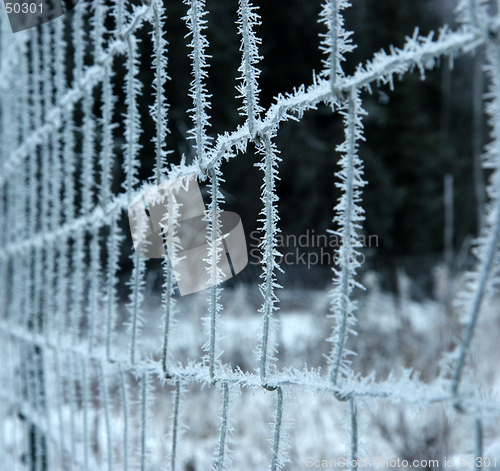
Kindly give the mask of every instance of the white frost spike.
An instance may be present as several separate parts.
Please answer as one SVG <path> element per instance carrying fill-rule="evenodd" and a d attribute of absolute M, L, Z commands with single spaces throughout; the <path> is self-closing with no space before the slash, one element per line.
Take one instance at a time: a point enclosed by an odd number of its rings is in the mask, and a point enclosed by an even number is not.
<path fill-rule="evenodd" d="M 101 151 L 99 155 L 99 162 L 101 169 L 101 173 L 100 177 L 101 181 L 100 186 L 99 200 L 105 210 L 112 196 L 112 171 L 114 160 L 114 156 L 113 147 L 114 143 L 113 136 L 113 130 L 118 126 L 113 122 L 113 115 L 116 98 L 113 94 L 113 90 L 112 83 L 113 71 L 111 67 L 105 65 L 102 87 L 102 103 L 101 110 L 102 116 L 101 120 L 102 124 L 102 140 Z"/>
<path fill-rule="evenodd" d="M 487 24 L 489 20 L 486 5 L 490 2 L 487 0 L 459 0 L 455 10 L 457 21 L 460 23 L 465 23 L 467 27 L 480 28 Z"/>
<path fill-rule="evenodd" d="M 182 189 L 186 190 L 189 183 L 189 178 L 175 180 L 167 198 L 167 202 L 164 215 L 160 225 L 164 239 L 166 242 L 166 249 L 168 256 L 164 258 L 162 263 L 164 274 L 164 278 L 162 299 L 164 307 L 164 331 L 162 353 L 162 366 L 165 377 L 169 379 L 170 375 L 168 365 L 168 355 L 169 351 L 168 347 L 172 329 L 175 325 L 175 321 L 174 317 L 175 311 L 175 300 L 173 296 L 175 288 L 175 280 L 180 281 L 180 274 L 174 270 L 180 260 L 178 255 L 182 248 L 181 241 L 178 234 L 181 205 L 177 200 L 176 195 L 178 190 Z"/>
<path fill-rule="evenodd" d="M 344 117 L 346 140 L 336 148 L 342 155 L 340 162 L 341 170 L 335 174 L 341 180 L 335 184 L 343 192 L 335 209 L 336 214 L 333 220 L 339 227 L 332 232 L 343 242 L 338 251 L 340 262 L 340 268 L 333 268 L 334 274 L 334 287 L 330 294 L 331 298 L 331 308 L 336 324 L 333 334 L 328 340 L 334 344 L 329 360 L 331 365 L 330 375 L 333 383 L 336 384 L 340 373 L 344 372 L 348 365 L 345 359 L 348 353 L 344 349 L 348 333 L 352 331 L 356 321 L 353 313 L 357 305 L 349 298 L 354 287 L 362 287 L 353 279 L 360 264 L 357 259 L 358 248 L 362 247 L 357 231 L 361 228 L 360 222 L 364 220 L 364 211 L 359 204 L 361 200 L 361 188 L 366 184 L 362 178 L 362 162 L 357 154 L 358 140 L 363 140 L 361 115 L 366 114 L 361 107 L 361 102 L 358 91 L 353 90 L 346 105 L 341 108 L 340 112 Z"/>
<path fill-rule="evenodd" d="M 211 96 L 207 91 L 204 81 L 208 75 L 205 69 L 208 67 L 206 60 L 212 56 L 206 54 L 206 49 L 209 44 L 204 32 L 207 21 L 203 18 L 208 12 L 204 10 L 205 4 L 205 0 L 183 0 L 189 7 L 185 20 L 189 30 L 188 37 L 191 36 L 191 41 L 189 46 L 192 50 L 189 55 L 192 62 L 192 74 L 194 78 L 191 83 L 190 88 L 190 96 L 193 101 L 193 108 L 189 109 L 194 127 L 188 131 L 189 139 L 195 140 L 196 154 L 196 158 L 201 161 L 204 157 L 211 139 L 206 135 L 206 128 L 209 127 L 209 117 L 207 111 L 210 107 L 210 100 Z"/>
<path fill-rule="evenodd" d="M 242 75 L 238 78 L 243 82 L 236 87 L 240 94 L 237 98 L 243 98 L 244 106 L 239 109 L 241 115 L 247 116 L 248 122 L 248 127 L 251 137 L 255 138 L 255 122 L 259 114 L 264 110 L 258 103 L 258 97 L 259 93 L 258 80 L 261 70 L 256 66 L 262 58 L 258 52 L 258 45 L 261 44 L 261 39 L 256 36 L 254 32 L 254 27 L 261 24 L 259 15 L 256 12 L 257 7 L 251 6 L 248 0 L 240 0 L 238 12 L 238 31 L 242 38 L 240 50 L 243 53 L 242 58 L 242 62 L 238 70 Z"/>
<path fill-rule="evenodd" d="M 350 52 L 356 47 L 352 45 L 350 37 L 353 34 L 344 29 L 344 19 L 340 12 L 351 5 L 348 0 L 327 0 L 322 8 L 319 21 L 327 26 L 328 32 L 319 35 L 322 39 L 320 49 L 329 57 L 323 61 L 325 69 L 322 71 L 321 76 L 330 80 L 332 87 L 336 85 L 337 78 L 345 76 L 340 63 L 345 60 L 344 54 Z"/>
<path fill-rule="evenodd" d="M 286 450 L 290 448 L 289 439 L 289 433 L 286 431 L 293 427 L 293 420 L 289 416 L 288 410 L 292 405 L 292 391 L 288 387 L 277 386 L 276 391 L 277 398 L 276 405 L 275 420 L 271 426 L 273 430 L 273 438 L 268 440 L 272 445 L 272 450 L 271 463 L 267 470 L 272 471 L 281 470 L 290 459 Z"/>
<path fill-rule="evenodd" d="M 155 100 L 154 104 L 150 106 L 150 113 L 156 125 L 156 136 L 152 139 L 155 144 L 156 158 L 155 178 L 156 184 L 160 183 L 164 176 L 168 152 L 165 148 L 165 141 L 168 130 L 168 104 L 165 99 L 164 88 L 166 82 L 169 78 L 167 74 L 167 41 L 164 37 L 165 27 L 164 29 L 165 8 L 162 1 L 156 1 L 152 3 L 153 13 L 153 31 L 151 32 L 153 40 L 153 67 L 155 74 L 153 85 Z"/>
<path fill-rule="evenodd" d="M 91 33 L 90 35 L 93 41 L 94 51 L 94 61 L 97 62 L 102 59 L 103 51 L 104 53 L 103 46 L 104 40 L 103 36 L 106 31 L 104 23 L 109 7 L 104 4 L 103 0 L 94 0 L 90 5 L 90 9 L 92 13 L 90 20 L 92 27 Z"/>
<path fill-rule="evenodd" d="M 152 379 L 148 371 L 146 370 L 141 372 L 137 371 L 135 375 L 136 377 L 136 381 L 139 385 L 140 392 L 139 395 L 140 423 L 140 429 L 139 436 L 140 444 L 139 451 L 140 471 L 145 471 L 151 454 L 147 442 L 148 429 L 147 425 L 152 423 L 153 414 L 151 409 L 154 404 L 154 393 L 155 389 L 152 383 Z"/>
<path fill-rule="evenodd" d="M 265 385 L 270 361 L 274 360 L 275 346 L 270 344 L 269 340 L 272 335 L 271 320 L 274 311 L 278 310 L 276 305 L 279 301 L 274 292 L 274 288 L 282 288 L 276 281 L 275 269 L 284 272 L 277 263 L 275 257 L 282 254 L 276 249 L 277 243 L 276 235 L 280 232 L 277 226 L 279 219 L 276 203 L 279 199 L 277 195 L 275 186 L 278 179 L 278 164 L 281 160 L 277 155 L 276 145 L 272 143 L 267 135 L 263 142 L 259 142 L 258 152 L 264 156 L 263 161 L 255 165 L 265 172 L 261 200 L 265 204 L 259 215 L 264 217 L 258 221 L 264 223 L 260 229 L 265 233 L 259 246 L 262 251 L 262 258 L 263 272 L 260 277 L 265 281 L 259 286 L 264 302 L 259 311 L 263 314 L 263 332 L 260 347 L 260 376 L 262 384 Z"/>
<path fill-rule="evenodd" d="M 175 382 L 175 388 L 172 392 L 173 399 L 171 419 L 169 435 L 171 439 L 171 447 L 169 455 L 170 461 L 170 470 L 175 471 L 179 469 L 177 465 L 180 454 L 178 448 L 180 435 L 184 432 L 181 422 L 181 410 L 184 401 L 183 399 L 187 391 L 184 385 L 178 380 Z"/>
<path fill-rule="evenodd" d="M 145 281 L 144 279 L 146 267 L 146 259 L 139 256 L 137 252 L 134 252 L 130 257 L 133 262 L 133 268 L 130 280 L 127 284 L 130 287 L 129 302 L 126 307 L 131 317 L 131 319 L 128 325 L 128 333 L 130 336 L 130 362 L 133 366 L 137 360 L 138 342 L 138 338 L 141 328 L 144 323 L 142 305 L 144 298 L 143 294 L 145 286 Z"/>
<path fill-rule="evenodd" d="M 118 311 L 117 301 L 118 299 L 118 292 L 117 288 L 119 281 L 118 275 L 119 267 L 119 255 L 121 252 L 121 246 L 124 238 L 122 233 L 118 224 L 118 218 L 116 214 L 111 214 L 110 231 L 106 246 L 107 253 L 106 272 L 106 289 L 105 287 L 106 297 L 106 358 L 111 361 L 111 349 L 115 331 L 116 316 Z"/>
<path fill-rule="evenodd" d="M 210 379 L 213 383 L 215 380 L 215 366 L 222 353 L 217 347 L 218 334 L 217 331 L 217 323 L 222 306 L 219 302 L 222 289 L 217 285 L 222 281 L 225 275 L 219 266 L 223 249 L 221 226 L 219 217 L 220 211 L 220 204 L 225 199 L 220 191 L 220 182 L 223 182 L 221 169 L 219 164 L 211 170 L 210 179 L 209 192 L 211 196 L 210 210 L 206 214 L 206 218 L 209 222 L 209 231 L 211 233 L 207 236 L 208 246 L 208 258 L 203 260 L 208 263 L 207 269 L 210 274 L 211 285 L 209 299 L 209 309 L 210 317 L 204 320 L 206 324 L 209 324 L 210 334 L 210 340 L 203 348 L 208 354 L 208 359 Z"/>
<path fill-rule="evenodd" d="M 221 421 L 220 433 L 216 450 L 215 451 L 215 463 L 213 467 L 213 471 L 218 471 L 229 470 L 232 462 L 232 454 L 229 445 L 234 444 L 234 442 L 231 438 L 231 436 L 234 431 L 234 425 L 235 421 L 232 417 L 236 404 L 236 397 L 240 396 L 241 392 L 239 385 L 225 383 L 219 387 L 222 391 L 222 403 L 219 412 L 219 417 Z"/>
<path fill-rule="evenodd" d="M 137 100 L 138 96 L 141 92 L 142 83 L 137 78 L 139 62 L 137 56 L 137 40 L 134 35 L 129 35 L 127 43 L 127 71 L 125 83 L 125 103 L 127 107 L 127 114 L 125 117 L 125 136 L 126 142 L 124 146 L 125 155 L 123 164 L 126 177 L 123 186 L 130 198 L 132 191 L 138 182 L 137 174 L 140 163 L 138 157 L 138 153 L 141 147 L 139 143 L 139 136 L 142 131 L 141 126 Z"/>
<path fill-rule="evenodd" d="M 92 93 L 87 93 L 83 100 L 83 110 L 84 114 L 83 121 L 83 158 L 81 178 L 82 194 L 82 215 L 88 215 L 93 207 L 94 168 L 95 148 L 95 118 L 92 112 L 94 102 Z"/>

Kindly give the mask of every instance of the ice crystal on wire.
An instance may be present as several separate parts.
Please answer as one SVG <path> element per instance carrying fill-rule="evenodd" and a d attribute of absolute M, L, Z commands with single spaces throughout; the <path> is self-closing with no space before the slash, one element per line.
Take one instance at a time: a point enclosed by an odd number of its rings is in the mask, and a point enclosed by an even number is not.
<path fill-rule="evenodd" d="M 155 179 L 158 185 L 166 172 L 166 160 L 169 153 L 165 148 L 166 144 L 165 140 L 168 132 L 168 104 L 166 101 L 164 87 L 166 82 L 169 78 L 167 74 L 167 49 L 168 43 L 164 36 L 165 34 L 164 22 L 165 18 L 165 8 L 162 1 L 153 1 L 153 12 L 152 21 L 153 29 L 151 32 L 153 43 L 153 60 L 152 67 L 154 71 L 153 89 L 155 98 L 154 102 L 150 107 L 150 113 L 156 125 L 156 136 L 151 139 L 155 144 L 156 160 Z"/>
<path fill-rule="evenodd" d="M 217 329 L 217 325 L 222 306 L 220 302 L 221 288 L 217 285 L 224 280 L 225 275 L 220 266 L 221 255 L 224 249 L 222 237 L 221 224 L 219 215 L 220 211 L 220 204 L 225 200 L 220 190 L 220 184 L 223 180 L 219 164 L 211 170 L 210 176 L 210 182 L 208 186 L 211 199 L 209 210 L 205 212 L 204 220 L 208 221 L 208 231 L 207 238 L 208 256 L 204 260 L 207 264 L 206 269 L 210 276 L 210 285 L 208 303 L 209 316 L 203 320 L 209 329 L 209 339 L 202 349 L 209 353 L 204 358 L 208 363 L 211 381 L 215 381 L 215 366 L 219 361 L 222 351 L 218 348 L 219 333 Z"/>
<path fill-rule="evenodd" d="M 232 462 L 232 452 L 229 446 L 235 444 L 231 437 L 234 431 L 234 427 L 235 421 L 233 417 L 236 405 L 236 400 L 242 394 L 239 385 L 225 383 L 217 388 L 221 390 L 222 403 L 219 409 L 219 418 L 221 422 L 219 438 L 217 443 L 217 447 L 214 452 L 215 458 L 215 462 L 212 470 L 217 471 L 230 470 Z"/>
<path fill-rule="evenodd" d="M 265 280 L 258 286 L 265 301 L 259 311 L 263 316 L 263 331 L 261 343 L 259 347 L 260 357 L 260 371 L 261 381 L 265 384 L 270 362 L 275 360 L 276 347 L 269 341 L 272 337 L 274 323 L 272 321 L 273 312 L 279 309 L 276 305 L 279 301 L 273 289 L 282 287 L 277 283 L 275 269 L 283 271 L 274 257 L 282 255 L 277 249 L 277 235 L 280 231 L 277 226 L 279 219 L 277 207 L 276 180 L 279 180 L 278 173 L 278 165 L 281 159 L 277 155 L 278 151 L 275 144 L 267 137 L 259 143 L 258 150 L 259 154 L 263 155 L 263 160 L 255 165 L 264 172 L 264 182 L 261 187 L 262 192 L 261 199 L 264 205 L 260 213 L 262 217 L 259 221 L 264 225 L 259 229 L 263 232 L 262 240 L 259 246 L 262 252 L 262 260 L 263 272 L 260 277 Z"/>
<path fill-rule="evenodd" d="M 140 163 L 138 156 L 139 151 L 141 147 L 139 143 L 139 137 L 142 131 L 140 117 L 138 107 L 138 96 L 141 94 L 142 84 L 137 77 L 139 71 L 138 50 L 137 40 L 134 35 L 129 35 L 127 42 L 127 72 L 125 82 L 125 103 L 127 107 L 127 113 L 124 118 L 125 124 L 125 136 L 126 142 L 124 145 L 124 161 L 123 166 L 126 177 L 123 186 L 129 195 L 135 187 L 139 180 L 137 176 Z"/>
<path fill-rule="evenodd" d="M 486 73 L 490 80 L 485 109 L 489 117 L 488 123 L 491 128 L 492 141 L 486 146 L 483 161 L 484 168 L 492 170 L 487 190 L 489 201 L 486 207 L 482 232 L 474 244 L 473 253 L 477 259 L 475 270 L 466 273 L 466 287 L 458 294 L 458 305 L 461 310 L 462 322 L 467 324 L 464 340 L 449 357 L 449 363 L 453 364 L 452 392 L 456 395 L 458 391 L 470 348 L 479 315 L 483 306 L 492 299 L 497 290 L 500 283 L 500 252 L 499 247 L 500 225 L 500 82 L 498 71 L 500 64 L 500 53 L 497 45 L 488 44 L 486 51 L 487 60 Z M 450 364 L 445 366 L 450 371 Z"/>
<path fill-rule="evenodd" d="M 189 138 L 195 141 L 196 155 L 198 160 L 203 159 L 211 139 L 206 133 L 206 128 L 209 127 L 209 117 L 207 111 L 210 107 L 210 100 L 211 96 L 206 89 L 205 80 L 208 76 L 207 67 L 207 59 L 212 57 L 205 52 L 208 46 L 208 41 L 204 32 L 207 20 L 204 18 L 208 12 L 204 10 L 205 6 L 205 0 L 183 0 L 189 5 L 189 9 L 185 18 L 189 31 L 187 36 L 192 38 L 189 47 L 193 50 L 188 54 L 192 62 L 192 71 L 193 79 L 190 85 L 190 92 L 189 94 L 193 101 L 193 107 L 189 110 L 194 127 L 188 131 Z"/>
<path fill-rule="evenodd" d="M 336 185 L 342 192 L 335 210 L 336 214 L 333 221 L 338 227 L 331 232 L 341 240 L 341 245 L 338 250 L 339 267 L 334 267 L 334 287 L 331 292 L 331 310 L 336 321 L 333 334 L 329 339 L 333 344 L 332 353 L 330 357 L 332 382 L 336 383 L 340 374 L 346 373 L 348 366 L 346 356 L 350 353 L 344 348 L 349 332 L 355 335 L 354 326 L 356 322 L 354 315 L 356 304 L 351 298 L 351 294 L 354 288 L 362 286 L 355 280 L 356 270 L 361 266 L 357 258 L 359 254 L 358 250 L 362 245 L 358 237 L 358 233 L 361 228 L 361 223 L 364 219 L 364 211 L 360 205 L 362 188 L 365 184 L 363 177 L 362 163 L 357 152 L 359 140 L 363 140 L 361 116 L 365 113 L 361 106 L 361 101 L 357 91 L 353 91 L 346 104 L 342 105 L 340 112 L 344 116 L 345 130 L 345 141 L 336 148 L 342 154 L 339 162 L 341 169 L 335 174 L 339 180 Z"/>
<path fill-rule="evenodd" d="M 324 68 L 321 74 L 322 77 L 330 80 L 333 86 L 338 77 L 343 77 L 344 73 L 341 66 L 341 62 L 345 61 L 345 54 L 352 51 L 355 47 L 352 43 L 351 37 L 352 33 L 345 30 L 344 25 L 344 20 L 341 11 L 351 6 L 351 3 L 347 0 L 328 0 L 323 4 L 319 21 L 327 26 L 327 33 L 321 33 L 321 50 L 328 56 L 323 61 Z"/>
<path fill-rule="evenodd" d="M 239 68 L 241 84 L 237 85 L 237 89 L 240 94 L 237 98 L 243 98 L 244 105 L 239 109 L 241 115 L 247 116 L 250 135 L 253 137 L 255 132 L 255 121 L 263 109 L 259 104 L 259 91 L 258 80 L 261 70 L 256 66 L 262 58 L 259 54 L 258 47 L 262 40 L 255 35 L 254 28 L 260 24 L 260 17 L 256 11 L 257 7 L 251 5 L 250 0 L 240 0 L 239 4 L 237 26 L 238 24 L 238 31 L 242 38 L 240 50 L 242 53 L 242 61 Z"/>

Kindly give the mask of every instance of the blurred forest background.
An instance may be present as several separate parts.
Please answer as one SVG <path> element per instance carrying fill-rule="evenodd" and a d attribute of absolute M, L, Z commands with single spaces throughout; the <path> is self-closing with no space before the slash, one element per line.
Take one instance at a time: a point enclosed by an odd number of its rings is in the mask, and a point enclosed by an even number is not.
<path fill-rule="evenodd" d="M 480 224 L 479 209 L 484 201 L 484 175 L 479 162 L 482 147 L 488 138 L 488 128 L 483 118 L 482 95 L 486 88 L 481 72 L 483 53 L 481 47 L 477 55 L 457 58 L 451 71 L 448 62 L 426 74 L 426 80 L 422 80 L 418 71 L 408 75 L 391 90 L 388 85 L 374 88 L 372 94 L 364 93 L 363 105 L 368 113 L 364 120 L 366 142 L 361 143 L 360 156 L 364 162 L 366 186 L 363 192 L 363 206 L 366 210 L 365 235 L 377 235 L 377 246 L 367 250 L 367 263 L 392 266 L 393 258 L 419 259 L 442 257 L 444 249 L 445 212 L 444 203 L 444 176 L 449 173 L 454 179 L 454 217 L 453 246 L 456 252 L 478 231 Z M 315 111 L 308 112 L 301 121 L 283 123 L 276 140 L 282 159 L 278 190 L 282 233 L 298 236 L 312 230 L 322 234 L 332 227 L 333 209 L 339 195 L 335 185 L 338 155 L 334 148 L 344 139 L 341 116 L 324 106 Z M 317 21 L 322 0 L 276 0 L 259 4 L 262 24 L 256 31 L 262 39 L 261 105 L 266 109 L 279 93 L 292 92 L 294 87 L 312 82 L 311 70 L 322 71 L 322 54 L 318 47 L 322 26 Z M 423 36 L 445 24 L 457 29 L 453 12 L 455 0 L 424 0 L 405 2 L 398 0 L 353 0 L 353 6 L 345 11 L 346 29 L 354 31 L 353 40 L 357 47 L 344 64 L 345 74 L 352 74 L 358 65 L 371 58 L 375 52 L 392 44 L 401 48 L 406 36 L 411 36 L 416 25 Z M 235 129 L 244 119 L 236 112 L 241 103 L 235 97 L 240 41 L 236 28 L 236 3 L 225 0 L 207 0 L 209 51 L 211 55 L 207 89 L 213 96 L 209 134 L 215 138 L 218 134 Z M 188 164 L 192 156 L 191 142 L 187 138 L 191 100 L 187 93 L 191 79 L 185 24 L 181 19 L 188 9 L 181 0 L 167 1 L 166 37 L 169 43 L 168 71 L 170 78 L 166 85 L 170 132 L 167 138 L 170 162 L 178 163 L 184 153 Z M 250 144 L 247 155 L 223 163 L 225 208 L 241 215 L 247 236 L 259 227 L 261 174 L 254 165 L 259 158 Z M 144 84 L 145 94 L 140 101 L 143 129 L 141 138 L 143 163 L 140 178 L 150 178 L 154 162 L 154 125 L 148 111 L 153 73 L 149 62 L 151 42 L 147 28 L 142 28 L 140 81 Z M 117 152 L 121 151 L 124 130 L 116 129 Z M 116 112 L 119 117 L 125 113 L 124 100 L 118 100 Z M 115 94 L 123 89 L 123 83 L 115 81 Z M 122 171 L 117 163 L 115 172 Z"/>

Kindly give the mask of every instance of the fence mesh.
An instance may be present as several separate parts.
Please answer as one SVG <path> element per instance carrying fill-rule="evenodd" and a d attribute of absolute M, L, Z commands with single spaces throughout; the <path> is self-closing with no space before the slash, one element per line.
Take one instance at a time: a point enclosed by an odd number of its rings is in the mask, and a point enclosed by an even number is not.
<path fill-rule="evenodd" d="M 414 405 L 446 404 L 476 419 L 478 456 L 481 452 L 481 418 L 499 416 L 498 403 L 461 382 L 478 314 L 496 279 L 499 218 L 497 174 L 493 173 L 487 222 L 477 245 L 478 265 L 470 276 L 469 297 L 464 302 L 467 319 L 466 336 L 455 352 L 443 361 L 443 371 L 435 381 L 427 384 L 411 374 L 399 380 L 380 381 L 355 374 L 350 367 L 346 336 L 355 329 L 356 252 L 360 246 L 356 236 L 363 218 L 359 197 L 364 184 L 357 149 L 363 128 L 361 92 L 418 68 L 423 75 L 443 58 L 450 59 L 486 44 L 491 91 L 486 106 L 493 128 L 492 143 L 487 149 L 484 165 L 498 171 L 500 77 L 498 73 L 500 48 L 495 39 L 499 18 L 488 16 L 484 2 L 461 1 L 457 12 L 462 25 L 456 32 L 444 27 L 437 36 L 409 36 L 403 48 L 378 53 L 350 77 L 340 67 L 353 46 L 343 24 L 342 10 L 349 6 L 346 0 L 326 0 L 320 16 L 325 32 L 320 45 L 325 53 L 324 69 L 307 88 L 303 84 L 290 95 L 279 95 L 268 110 L 259 106 L 259 40 L 254 30 L 260 16 L 248 0 L 239 1 L 238 30 L 241 39 L 240 94 L 244 124 L 212 139 L 208 138 L 210 97 L 205 86 L 208 74 L 205 0 L 186 0 L 186 24 L 189 32 L 193 79 L 189 93 L 193 100 L 191 136 L 195 155 L 191 164 L 170 165 L 165 141 L 169 123 L 165 89 L 168 49 L 164 36 L 165 5 L 156 0 L 135 5 L 126 0 L 81 2 L 69 14 L 28 31 L 12 34 L 5 15 L 1 18 L 0 125 L 0 257 L 1 417 L 3 430 L 0 439 L 1 469 L 55 470 L 60 469 L 150 469 L 149 458 L 153 452 L 152 405 L 161 397 L 170 403 L 170 437 L 160 437 L 169 447 L 163 461 L 166 470 L 182 468 L 183 428 L 180 411 L 186 391 L 196 382 L 221 390 L 219 440 L 214 444 L 214 469 L 230 469 L 231 451 L 245 445 L 231 442 L 234 411 L 243 388 L 266 391 L 276 399 L 271 431 L 268 469 L 281 469 L 287 461 L 287 407 L 293 390 L 328 392 L 346 404 L 349 416 L 349 457 L 358 459 L 358 404 L 372 399 Z M 221 360 L 220 339 L 223 285 L 213 286 L 207 294 L 204 356 L 198 361 L 183 361 L 172 354 L 171 343 L 176 334 L 176 317 L 188 315 L 176 307 L 173 269 L 168 258 L 163 261 L 163 316 L 160 357 L 152 355 L 145 332 L 144 299 L 146 261 L 133 252 L 129 235 L 123 232 L 121 222 L 130 201 L 157 183 L 193 173 L 209 184 L 211 201 L 208 211 L 213 235 L 219 231 L 217 213 L 224 206 L 219 184 L 223 177 L 222 162 L 254 149 L 263 173 L 262 200 L 262 324 L 258 355 L 259 367 L 255 372 L 235 370 Z M 312 369 L 277 368 L 274 358 L 276 348 L 273 318 L 278 308 L 276 241 L 279 220 L 275 187 L 280 159 L 274 141 L 283 120 L 296 119 L 323 103 L 344 116 L 346 140 L 339 148 L 341 171 L 336 175 L 343 194 L 333 218 L 342 242 L 338 252 L 341 261 L 335 269 L 330 311 L 335 320 L 327 373 Z M 150 176 L 142 177 L 140 137 L 150 119 L 155 123 L 155 166 Z M 143 29 L 150 31 L 152 57 L 141 57 L 136 33 Z M 154 69 L 154 82 L 145 86 L 138 76 L 144 61 Z M 208 254 L 215 279 L 220 248 L 213 242 Z M 118 271 L 125 266 L 132 266 L 130 280 L 122 287 Z M 117 115 L 117 96 L 125 96 L 126 115 Z M 148 115 L 141 113 L 140 100 L 150 103 Z M 125 288 L 128 294 L 125 308 L 120 295 Z M 122 329 L 124 310 L 128 319 Z"/>

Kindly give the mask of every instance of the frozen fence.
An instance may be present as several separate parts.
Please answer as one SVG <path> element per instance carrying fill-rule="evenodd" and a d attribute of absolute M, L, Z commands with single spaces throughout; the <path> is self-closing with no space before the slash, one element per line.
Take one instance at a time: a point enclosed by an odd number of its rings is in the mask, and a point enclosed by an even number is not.
<path fill-rule="evenodd" d="M 327 0 L 322 10 L 324 69 L 309 86 L 300 85 L 292 95 L 279 95 L 267 111 L 259 105 L 259 43 L 254 28 L 260 21 L 256 8 L 246 0 L 239 0 L 238 29 L 241 39 L 240 94 L 245 124 L 212 140 L 208 137 L 210 102 L 205 83 L 209 71 L 204 0 L 187 0 L 186 24 L 191 38 L 192 79 L 190 94 L 193 100 L 191 137 L 196 154 L 192 164 L 169 165 L 165 139 L 169 123 L 164 91 L 168 67 L 168 49 L 164 36 L 165 5 L 155 0 L 138 6 L 122 0 L 81 2 L 70 15 L 14 35 L 2 17 L 0 88 L 0 274 L 1 416 L 0 455 L 2 469 L 56 470 L 61 469 L 149 469 L 152 401 L 169 390 L 173 392 L 169 457 L 164 457 L 165 469 L 179 470 L 183 428 L 179 412 L 186 389 L 196 382 L 221 389 L 219 441 L 215 444 L 214 470 L 231 469 L 231 450 L 245 444 L 231 442 L 232 414 L 242 388 L 264 389 L 275 396 L 275 420 L 270 434 L 269 470 L 281 469 L 287 461 L 287 408 L 292 390 L 327 391 L 345 403 L 351 417 L 350 457 L 358 459 L 358 404 L 370 400 L 408 403 L 408 407 L 442 403 L 476 419 L 477 456 L 481 456 L 481 420 L 500 414 L 499 404 L 476 390 L 471 382 L 463 380 L 477 319 L 498 280 L 500 216 L 500 18 L 490 16 L 483 1 L 459 1 L 457 12 L 461 26 L 456 32 L 444 27 L 437 35 L 420 36 L 417 29 L 402 48 L 379 52 L 351 76 L 344 75 L 341 63 L 352 49 L 350 33 L 344 30 L 342 12 L 350 3 L 346 0 Z M 376 382 L 373 377 L 361 377 L 352 371 L 345 346 L 348 334 L 355 331 L 355 305 L 350 294 L 357 286 L 355 253 L 361 246 L 357 234 L 362 222 L 361 194 L 363 185 L 362 162 L 356 153 L 363 129 L 362 91 L 370 91 L 371 83 L 393 83 L 393 78 L 417 69 L 421 72 L 485 44 L 490 87 L 485 106 L 492 130 L 483 165 L 492 170 L 486 221 L 475 247 L 478 262 L 461 297 L 465 323 L 464 341 L 442 361 L 442 374 L 430 385 L 410 374 L 401 380 Z M 192 173 L 209 183 L 211 202 L 208 212 L 213 237 L 220 232 L 217 212 L 224 206 L 220 186 L 223 162 L 249 149 L 254 149 L 262 172 L 262 325 L 258 372 L 234 371 L 220 360 L 219 333 L 222 285 L 208 289 L 206 314 L 207 336 L 203 360 L 184 364 L 173 357 L 170 343 L 175 333 L 175 285 L 170 259 L 165 259 L 163 294 L 164 318 L 161 359 L 154 360 L 146 354 L 141 333 L 146 264 L 125 242 L 120 223 L 129 202 L 154 184 Z M 276 241 L 279 220 L 275 182 L 279 175 L 278 150 L 273 142 L 283 121 L 297 119 L 323 102 L 345 118 L 345 142 L 338 147 L 341 170 L 336 174 L 342 194 L 334 214 L 335 233 L 344 241 L 338 252 L 342 262 L 334 271 L 330 310 L 335 320 L 327 375 L 314 370 L 277 369 L 274 357 L 275 350 L 273 313 L 277 310 Z M 152 118 L 156 126 L 156 166 L 149 180 L 139 180 L 141 122 Z M 138 79 L 140 57 L 136 34 L 141 27 L 151 30 L 153 81 L 151 91 Z M 126 335 L 119 329 L 118 271 L 128 255 L 133 267 L 129 283 L 128 322 Z M 217 263 L 221 248 L 210 240 L 208 257 L 214 279 L 220 278 Z M 116 116 L 117 79 L 123 81 L 127 115 Z M 138 100 L 150 100 L 150 116 L 140 116 Z M 118 131 L 124 138 L 122 149 L 115 141 Z M 96 435 L 104 451 L 95 446 Z"/>

